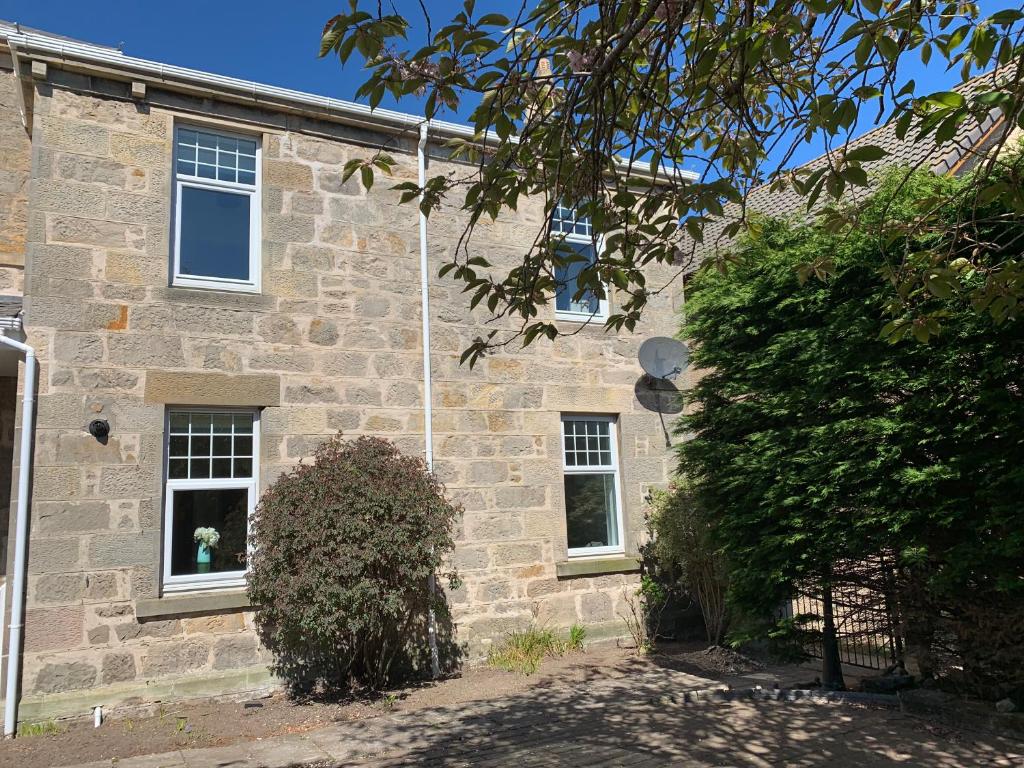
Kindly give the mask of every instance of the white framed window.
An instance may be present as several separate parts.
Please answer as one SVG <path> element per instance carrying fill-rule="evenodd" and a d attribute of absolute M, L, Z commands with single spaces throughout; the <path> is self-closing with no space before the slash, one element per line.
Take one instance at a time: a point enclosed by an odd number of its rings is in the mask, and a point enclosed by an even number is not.
<path fill-rule="evenodd" d="M 571 557 L 624 553 L 621 490 L 617 441 L 616 418 L 612 416 L 580 415 L 562 415 L 562 444 L 568 554 Z"/>
<path fill-rule="evenodd" d="M 253 292 L 260 292 L 260 208 L 261 148 L 257 138 L 177 124 L 174 137 L 172 285 L 178 286 Z"/>
<path fill-rule="evenodd" d="M 601 239 L 594 236 L 590 217 L 580 216 L 575 209 L 560 203 L 553 210 L 550 226 L 551 235 L 561 235 L 562 250 L 567 256 L 570 249 L 579 259 L 555 268 L 556 294 L 555 318 L 560 319 L 585 322 L 594 319 L 605 319 L 608 315 L 607 289 L 605 299 L 589 290 L 578 296 L 577 278 L 584 269 L 595 263 L 602 247 Z"/>
<path fill-rule="evenodd" d="M 248 526 L 257 502 L 259 439 L 259 411 L 251 409 L 170 408 L 166 413 L 165 492 L 162 581 L 164 592 L 207 588 L 244 586 L 248 555 Z M 217 532 L 218 542 L 204 552 L 195 536 L 197 528 L 212 528 Z"/>

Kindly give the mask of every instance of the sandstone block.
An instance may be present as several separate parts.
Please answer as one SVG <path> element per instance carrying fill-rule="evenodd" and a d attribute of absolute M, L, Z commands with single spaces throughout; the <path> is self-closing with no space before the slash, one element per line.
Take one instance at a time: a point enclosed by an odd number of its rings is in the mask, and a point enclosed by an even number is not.
<path fill-rule="evenodd" d="M 109 643 L 111 634 L 109 626 L 104 625 L 88 629 L 87 638 L 89 645 L 104 645 Z"/>
<path fill-rule="evenodd" d="M 141 228 L 130 224 L 75 217 L 64 215 L 52 215 L 49 220 L 46 241 L 51 242 L 98 246 L 116 248 L 139 248 L 144 240 L 144 234 Z"/>
<path fill-rule="evenodd" d="M 38 604 L 69 604 L 79 600 L 85 595 L 86 587 L 86 578 L 84 573 L 55 573 L 44 575 L 35 580 L 34 593 L 34 602 Z"/>
<path fill-rule="evenodd" d="M 201 405 L 248 406 L 268 406 L 279 405 L 281 385 L 279 376 L 268 374 L 235 375 L 206 372 L 194 373 L 147 370 L 146 375 L 144 400 L 151 403 L 185 403 Z"/>
<path fill-rule="evenodd" d="M 65 650 L 76 648 L 83 644 L 84 630 L 84 608 L 80 605 L 46 608 L 31 608 L 26 611 L 24 648 L 27 653 L 58 649 Z"/>
<path fill-rule="evenodd" d="M 605 593 L 598 592 L 596 593 L 587 593 L 580 595 L 580 613 L 581 617 L 584 622 L 594 622 L 610 620 L 614 618 L 614 614 L 611 597 Z"/>
<path fill-rule="evenodd" d="M 31 544 L 31 555 L 29 559 L 28 568 L 29 573 L 60 573 L 76 571 L 80 569 L 79 538 L 43 539 L 33 538 Z"/>
<path fill-rule="evenodd" d="M 523 544 L 510 544 L 494 545 L 493 550 L 493 561 L 495 566 L 538 563 L 542 560 L 542 550 L 540 544 Z"/>
<path fill-rule="evenodd" d="M 102 665 L 102 683 L 107 684 L 130 681 L 135 679 L 137 674 L 135 660 L 131 653 L 110 653 L 103 656 Z"/>
<path fill-rule="evenodd" d="M 157 559 L 156 540 L 150 535 L 128 534 L 108 534 L 91 536 L 88 546 L 88 561 L 91 566 L 97 568 L 115 568 L 136 565 L 156 565 Z"/>
<path fill-rule="evenodd" d="M 190 640 L 182 642 L 164 643 L 151 645 L 143 658 L 142 671 L 146 677 L 161 677 L 170 675 L 186 673 L 206 666 L 209 658 L 209 648 L 205 644 L 195 640 Z"/>
<path fill-rule="evenodd" d="M 110 362 L 115 364 L 130 367 L 184 367 L 184 355 L 180 337 L 143 334 L 132 335 L 112 335 L 108 340 Z"/>
<path fill-rule="evenodd" d="M 319 346 L 332 346 L 336 344 L 339 338 L 338 325 L 333 321 L 316 318 L 310 321 L 308 332 L 309 341 Z"/>
<path fill-rule="evenodd" d="M 59 154 L 56 160 L 56 174 L 58 178 L 82 182 L 96 183 L 110 186 L 123 188 L 126 184 L 127 178 L 127 168 L 122 164 L 108 159 L 72 154 Z"/>
<path fill-rule="evenodd" d="M 65 535 L 70 533 L 109 530 L 111 526 L 111 513 L 109 503 L 101 501 L 56 501 L 37 503 L 35 510 L 36 521 L 35 532 L 39 535 Z"/>
<path fill-rule="evenodd" d="M 218 670 L 238 668 L 253 665 L 257 660 L 255 638 L 248 634 L 239 634 L 217 640 L 213 648 L 213 668 Z"/>
<path fill-rule="evenodd" d="M 181 620 L 173 620 L 140 622 L 135 621 L 119 624 L 115 627 L 116 635 L 121 642 L 129 641 L 141 638 L 167 638 L 182 634 Z"/>
<path fill-rule="evenodd" d="M 115 133 L 110 138 L 110 154 L 113 159 L 126 165 L 139 166 L 145 166 L 158 168 L 169 167 L 171 162 L 171 154 L 169 142 L 132 134 Z"/>
<path fill-rule="evenodd" d="M 263 163 L 263 181 L 266 186 L 280 187 L 286 190 L 299 191 L 311 191 L 313 187 L 313 175 L 311 166 L 301 163 L 281 160 L 265 159 Z"/>
<path fill-rule="evenodd" d="M 95 666 L 82 662 L 47 664 L 37 673 L 33 687 L 33 691 L 40 694 L 50 694 L 93 687 L 97 675 L 97 670 Z"/>
<path fill-rule="evenodd" d="M 93 219 L 103 218 L 106 205 L 105 191 L 91 186 L 43 179 L 37 179 L 34 183 L 31 202 L 33 210 L 42 211 L 54 211 L 67 215 Z"/>

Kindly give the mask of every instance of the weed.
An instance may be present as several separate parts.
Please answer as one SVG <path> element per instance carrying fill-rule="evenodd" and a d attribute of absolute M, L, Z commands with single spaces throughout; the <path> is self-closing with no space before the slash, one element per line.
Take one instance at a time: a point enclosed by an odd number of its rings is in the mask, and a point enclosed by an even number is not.
<path fill-rule="evenodd" d="M 489 652 L 487 661 L 490 666 L 509 671 L 529 675 L 536 672 L 541 662 L 545 657 L 562 655 L 567 652 L 580 650 L 586 633 L 585 628 L 577 624 L 572 627 L 567 640 L 559 637 L 550 629 L 533 626 L 524 631 L 514 631 L 508 634 L 503 643 Z"/>
<path fill-rule="evenodd" d="M 574 652 L 583 650 L 586 636 L 586 629 L 583 625 L 576 623 L 570 627 L 568 640 L 566 646 L 566 650 Z"/>
<path fill-rule="evenodd" d="M 382 709 L 390 712 L 394 709 L 398 701 L 398 696 L 393 693 L 386 693 L 381 698 L 379 703 Z"/>
<path fill-rule="evenodd" d="M 20 737 L 39 736 L 59 733 L 63 730 L 52 718 L 51 720 L 33 723 L 27 723 L 20 726 L 17 732 Z"/>
<path fill-rule="evenodd" d="M 133 733 L 135 725 L 133 718 L 127 718 L 124 722 L 124 727 L 127 733 Z"/>

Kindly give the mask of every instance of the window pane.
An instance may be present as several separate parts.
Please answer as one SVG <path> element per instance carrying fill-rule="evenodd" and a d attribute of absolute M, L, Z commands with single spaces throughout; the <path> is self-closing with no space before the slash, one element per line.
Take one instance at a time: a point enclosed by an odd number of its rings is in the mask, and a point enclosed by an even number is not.
<path fill-rule="evenodd" d="M 210 476 L 210 458 L 205 458 L 203 459 L 191 459 L 190 464 L 190 479 L 208 479 Z"/>
<path fill-rule="evenodd" d="M 250 196 L 185 186 L 181 190 L 181 241 L 179 245 L 181 274 L 186 275 L 244 280 L 250 279 L 249 269 L 250 253 L 249 231 L 250 227 Z"/>
<path fill-rule="evenodd" d="M 215 456 L 230 456 L 232 451 L 232 441 L 230 436 L 226 435 L 216 435 L 213 437 L 212 448 L 212 454 Z"/>
<path fill-rule="evenodd" d="M 564 479 L 567 520 L 568 545 L 570 549 L 577 549 L 595 547 L 618 546 L 618 538 L 614 475 L 610 473 L 599 475 L 566 475 Z"/>
<path fill-rule="evenodd" d="M 248 171 L 239 171 L 238 176 L 238 182 L 244 184 L 255 185 L 255 173 Z"/>
<path fill-rule="evenodd" d="M 593 244 L 589 244 L 565 242 L 562 246 L 571 250 L 584 259 L 555 268 L 556 290 L 556 309 L 560 311 L 593 314 L 599 311 L 600 306 L 598 297 L 591 291 L 585 292 L 579 299 L 575 299 L 578 288 L 577 279 L 580 273 L 595 262 L 596 258 Z"/>
<path fill-rule="evenodd" d="M 231 470 L 232 462 L 230 458 L 216 458 L 212 460 L 212 478 L 232 478 Z"/>
<path fill-rule="evenodd" d="M 191 455 L 194 457 L 202 457 L 210 455 L 210 437 L 207 435 L 194 435 L 191 439 Z"/>
<path fill-rule="evenodd" d="M 171 562 L 171 575 L 179 575 L 241 571 L 245 569 L 248 510 L 248 491 L 244 489 L 218 489 L 214 490 L 178 490 L 173 492 Z M 194 537 L 195 530 L 200 527 L 214 528 L 220 536 L 219 543 L 210 551 L 210 563 L 200 562 L 199 547 Z"/>
<path fill-rule="evenodd" d="M 169 455 L 172 457 L 184 457 L 188 455 L 188 438 L 184 436 L 174 435 L 169 438 Z"/>
<path fill-rule="evenodd" d="M 230 434 L 232 430 L 232 426 L 234 419 L 233 414 L 227 413 L 218 413 L 212 415 L 212 426 L 214 434 Z"/>
<path fill-rule="evenodd" d="M 251 478 L 253 470 L 251 458 L 236 458 L 234 461 L 234 478 Z"/>
<path fill-rule="evenodd" d="M 197 413 L 186 414 L 186 418 L 189 418 L 191 425 L 191 432 L 194 434 L 199 433 L 206 434 L 210 433 L 211 415 L 208 413 L 197 412 Z"/>
<path fill-rule="evenodd" d="M 253 422 L 253 415 L 250 413 L 238 413 L 234 415 L 234 428 L 235 434 L 252 434 Z"/>
<path fill-rule="evenodd" d="M 169 460 L 168 475 L 170 479 L 187 479 L 188 475 L 188 459 L 172 459 Z"/>
<path fill-rule="evenodd" d="M 170 427 L 172 432 L 179 433 L 187 433 L 189 426 L 189 418 L 187 413 L 181 412 L 173 412 L 170 417 Z"/>
<path fill-rule="evenodd" d="M 249 436 L 236 436 L 234 439 L 234 455 L 242 457 L 251 457 L 252 453 L 252 438 Z"/>

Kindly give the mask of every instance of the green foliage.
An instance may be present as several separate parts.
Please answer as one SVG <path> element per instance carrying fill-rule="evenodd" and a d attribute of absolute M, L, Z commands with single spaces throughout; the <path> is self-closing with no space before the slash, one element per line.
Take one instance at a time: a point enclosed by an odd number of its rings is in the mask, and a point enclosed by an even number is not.
<path fill-rule="evenodd" d="M 563 639 L 553 630 L 534 625 L 524 631 L 514 631 L 509 633 L 500 645 L 491 649 L 488 654 L 487 661 L 488 665 L 502 670 L 527 675 L 535 673 L 545 658 L 582 650 L 586 632 L 582 625 L 575 624 L 569 629 L 568 639 Z"/>
<path fill-rule="evenodd" d="M 18 737 L 24 737 L 43 736 L 60 733 L 64 730 L 58 725 L 56 721 L 50 720 L 31 723 L 23 723 L 18 726 L 17 733 Z"/>
<path fill-rule="evenodd" d="M 727 566 L 712 537 L 714 522 L 701 507 L 698 497 L 685 482 L 679 481 L 669 492 L 655 491 L 649 514 L 649 525 L 653 534 L 652 551 L 660 576 L 681 592 L 691 595 L 697 600 L 703 617 L 709 645 L 719 645 L 727 628 L 726 604 Z"/>
<path fill-rule="evenodd" d="M 579 274 L 578 285 L 604 295 L 608 285 L 616 288 L 607 328 L 633 330 L 650 298 L 665 289 L 656 265 L 680 266 L 704 236 L 705 224 L 732 204 L 726 239 L 743 226 L 740 204 L 751 185 L 765 179 L 805 195 L 809 209 L 867 185 L 871 164 L 884 161 L 888 151 L 871 143 L 846 152 L 847 140 L 875 118 L 892 120 L 901 141 L 945 144 L 995 109 L 1005 116 L 994 137 L 1004 142 L 1014 125 L 1024 125 L 1024 80 L 1021 76 L 1023 13 L 1008 8 L 986 17 L 978 4 L 884 3 L 877 0 L 724 3 L 705 0 L 531 0 L 512 17 L 478 11 L 471 0 L 449 17 L 431 20 L 424 4 L 429 40 L 410 47 L 406 40 L 411 20 L 373 0 L 350 0 L 348 12 L 335 15 L 323 29 L 320 52 L 361 71 L 365 79 L 356 94 L 376 107 L 385 96 L 414 100 L 427 118 L 471 109 L 472 137 L 450 140 L 451 156 L 469 161 L 466 173 L 438 173 L 424 185 L 421 209 L 427 214 L 446 204 L 464 208 L 468 224 L 443 273 L 462 283 L 474 303 L 515 321 L 515 331 L 492 331 L 465 350 L 470 363 L 496 345 L 555 337 L 560 329 L 540 312 L 555 292 L 560 237 L 550 237 L 544 220 L 515 263 L 494 271 L 471 246 L 477 222 L 516 210 L 523 198 L 542 199 L 548 213 L 562 200 L 578 206 L 606 246 L 599 260 Z M 1001 66 L 1004 74 L 959 92 L 922 90 L 906 76 L 907 62 L 919 58 L 931 67 L 956 69 L 961 79 Z M 790 175 L 768 158 L 788 158 L 808 141 L 828 146 L 829 162 Z M 1020 211 L 1024 206 L 1020 185 L 995 186 L 982 174 L 972 188 L 974 201 L 996 195 Z M 976 251 L 949 259 L 940 249 L 930 252 L 944 270 L 957 258 L 999 261 L 997 251 L 980 242 Z M 345 173 L 359 169 L 367 189 L 373 180 L 375 163 L 356 160 Z M 421 190 L 412 182 L 401 182 L 402 200 L 413 201 Z M 999 281 L 1018 298 L 1024 290 L 1017 279 Z M 922 270 L 911 270 L 906 279 L 919 287 Z M 925 226 L 935 215 L 927 214 L 912 224 Z"/>
<path fill-rule="evenodd" d="M 338 435 L 316 449 L 313 464 L 302 464 L 273 483 L 259 503 L 251 533 L 252 556 L 248 587 L 250 599 L 262 608 L 255 615 L 262 643 L 274 653 L 274 667 L 296 693 L 331 692 L 355 684 L 378 688 L 425 667 L 427 616 L 432 607 L 444 629 L 446 614 L 444 601 L 427 587 L 453 548 L 452 525 L 460 510 L 445 498 L 443 488 L 420 459 L 402 455 L 390 441 L 367 437 L 345 442 Z"/>
<path fill-rule="evenodd" d="M 696 407 L 680 421 L 680 429 L 696 436 L 680 446 L 680 472 L 690 480 L 730 566 L 730 598 L 738 607 L 765 615 L 790 596 L 800 580 L 826 578 L 833 563 L 893 552 L 901 574 L 916 573 L 925 594 L 941 595 L 951 617 L 963 606 L 1024 601 L 1024 533 L 1019 502 L 1024 496 L 1024 397 L 1024 326 L 1014 320 L 995 326 L 975 312 L 968 296 L 936 294 L 922 301 L 945 318 L 944 332 L 923 344 L 904 339 L 879 344 L 878 323 L 890 298 L 877 276 L 887 265 L 884 248 L 871 227 L 881 217 L 913 218 L 921 207 L 967 183 L 917 174 L 891 178 L 863 210 L 864 228 L 840 237 L 821 226 L 793 227 L 779 221 L 764 222 L 760 235 L 747 240 L 743 262 L 726 274 L 705 270 L 689 291 L 687 336 L 694 340 L 693 366 L 709 371 L 686 395 Z M 1019 260 L 1019 231 L 1002 225 L 995 200 L 985 215 L 993 222 L 980 234 Z M 797 268 L 826 253 L 834 265 L 830 278 L 798 284 Z M 887 245 L 912 252 L 923 250 L 913 235 Z"/>

